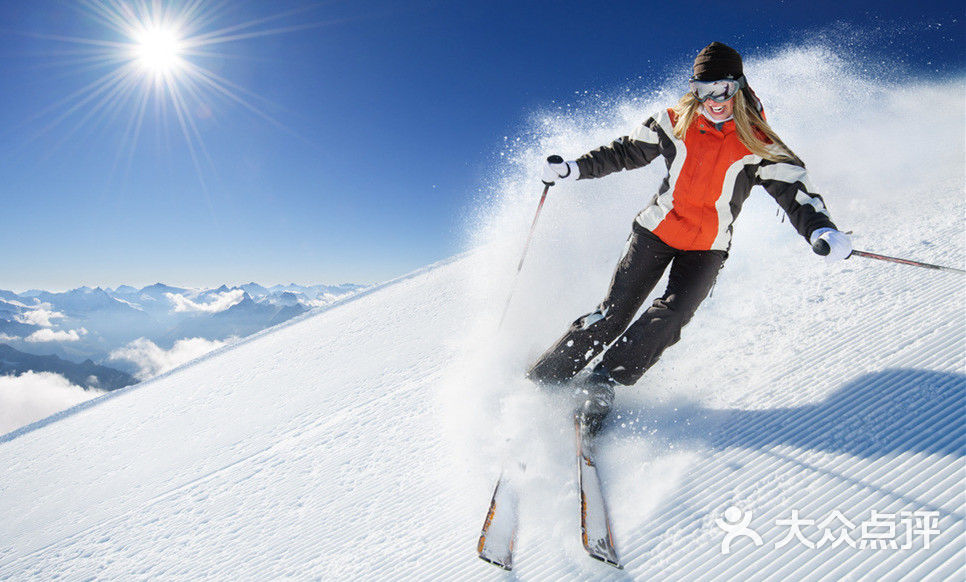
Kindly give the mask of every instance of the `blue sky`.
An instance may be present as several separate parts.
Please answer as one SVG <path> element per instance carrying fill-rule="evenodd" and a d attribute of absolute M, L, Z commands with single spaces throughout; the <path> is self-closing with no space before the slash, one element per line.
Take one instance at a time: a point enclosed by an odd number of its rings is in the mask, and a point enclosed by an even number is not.
<path fill-rule="evenodd" d="M 658 3 L 516 2 L 261 1 L 153 2 L 175 13 L 197 4 L 188 35 L 212 35 L 223 40 L 182 58 L 216 76 L 220 87 L 184 93 L 182 108 L 188 129 L 183 129 L 169 95 L 151 96 L 138 123 L 137 84 L 121 98 L 82 91 L 122 65 L 101 42 L 133 42 L 95 16 L 100 2 L 81 0 L 0 1 L 0 59 L 5 77 L 0 99 L 0 288 L 17 290 L 163 282 L 194 286 L 255 281 L 263 283 L 378 282 L 451 255 L 463 249 L 465 218 L 489 187 L 505 136 L 522 135 L 533 112 L 576 99 L 576 92 L 643 89 L 685 66 L 711 39 L 726 42 L 746 54 L 761 54 L 829 31 L 866 39 L 854 45 L 864 58 L 901 63 L 901 74 L 947 75 L 963 73 L 966 12 L 961 2 L 761 2 L 697 3 L 686 8 Z M 151 6 L 150 0 L 117 4 Z"/>

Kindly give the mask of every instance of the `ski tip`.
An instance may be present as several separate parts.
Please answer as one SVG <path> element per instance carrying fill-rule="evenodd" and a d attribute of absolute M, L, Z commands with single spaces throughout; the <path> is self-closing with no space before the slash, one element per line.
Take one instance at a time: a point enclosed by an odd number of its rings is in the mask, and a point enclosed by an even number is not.
<path fill-rule="evenodd" d="M 479 558 L 484 561 L 490 564 L 494 565 L 503 569 L 503 570 L 510 571 L 512 570 L 512 562 L 508 561 L 505 562 L 495 558 L 491 558 L 483 554 L 479 554 Z"/>
<path fill-rule="evenodd" d="M 617 561 L 616 557 L 612 557 L 600 555 L 595 553 L 588 554 L 593 558 L 616 568 L 623 570 L 623 566 Z"/>

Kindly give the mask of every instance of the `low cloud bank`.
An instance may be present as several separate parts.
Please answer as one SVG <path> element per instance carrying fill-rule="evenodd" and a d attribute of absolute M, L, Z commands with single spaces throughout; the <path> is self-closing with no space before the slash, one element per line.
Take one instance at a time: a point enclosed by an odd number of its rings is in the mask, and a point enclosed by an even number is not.
<path fill-rule="evenodd" d="M 28 372 L 18 376 L 0 376 L 0 434 L 4 434 L 73 406 L 106 393 L 99 390 L 85 390 L 81 387 L 72 384 L 61 375 L 47 372 Z"/>
<path fill-rule="evenodd" d="M 173 303 L 175 312 L 197 312 L 216 313 L 226 310 L 242 301 L 244 296 L 244 291 L 240 289 L 226 291 L 215 296 L 207 303 L 201 303 L 193 301 L 181 294 L 167 293 L 164 295 Z"/>
<path fill-rule="evenodd" d="M 19 318 L 22 323 L 48 328 L 53 326 L 51 320 L 66 317 L 64 314 L 53 310 L 51 305 L 44 303 L 35 308 L 30 311 L 24 312 Z"/>
<path fill-rule="evenodd" d="M 139 369 L 134 378 L 142 381 L 161 374 L 223 346 L 228 342 L 212 341 L 202 338 L 194 338 L 178 340 L 170 350 L 164 350 L 147 338 L 140 338 L 119 349 L 112 352 L 109 357 L 112 360 L 127 360 L 136 364 Z"/>
<path fill-rule="evenodd" d="M 57 331 L 45 328 L 32 333 L 23 340 L 30 343 L 50 342 L 70 342 L 79 341 L 82 336 L 87 334 L 87 331 L 84 327 L 77 330 Z"/>

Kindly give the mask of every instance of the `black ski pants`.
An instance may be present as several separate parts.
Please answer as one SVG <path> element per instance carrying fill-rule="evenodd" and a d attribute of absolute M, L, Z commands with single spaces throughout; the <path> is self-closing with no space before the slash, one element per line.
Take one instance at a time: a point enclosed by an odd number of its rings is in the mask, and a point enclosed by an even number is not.
<path fill-rule="evenodd" d="M 578 318 L 560 339 L 544 353 L 528 372 L 528 377 L 537 381 L 551 383 L 568 381 L 609 345 L 601 364 L 619 384 L 632 385 L 657 361 L 665 349 L 679 340 L 682 327 L 688 323 L 699 305 L 710 293 L 719 271 L 727 257 L 727 252 L 718 250 L 700 251 L 681 251 L 669 246 L 655 235 L 635 222 L 625 253 L 618 264 L 606 296 L 595 311 Z M 669 264 L 670 268 L 667 290 L 631 325 L 632 319 L 664 273 Z"/>

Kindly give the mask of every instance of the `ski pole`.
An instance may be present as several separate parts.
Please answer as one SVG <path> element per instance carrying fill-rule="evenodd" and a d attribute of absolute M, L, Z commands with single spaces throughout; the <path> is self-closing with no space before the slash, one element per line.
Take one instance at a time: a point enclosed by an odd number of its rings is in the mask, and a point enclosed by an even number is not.
<path fill-rule="evenodd" d="M 499 324 L 498 329 L 502 328 L 503 323 L 516 288 L 517 282 L 525 260 L 537 222 L 551 185 L 545 183 L 545 187 L 542 194 L 523 249 L 514 278 L 512 286 L 503 309 Z"/>
<path fill-rule="evenodd" d="M 937 265 L 882 255 L 864 251 L 854 250 L 851 255 L 874 259 L 925 268 L 963 274 L 966 274 L 966 271 L 957 268 Z"/>
<path fill-rule="evenodd" d="M 520 261 L 519 261 L 516 274 L 519 274 L 522 269 L 527 252 L 530 245 L 535 228 L 550 187 L 549 183 L 544 189 L 541 197 L 525 243 Z"/>
<path fill-rule="evenodd" d="M 966 271 L 957 268 L 937 265 L 900 258 L 892 257 L 859 250 L 853 250 L 849 257 L 856 256 L 896 263 L 931 269 L 957 273 L 966 274 Z M 830 248 L 827 242 L 819 239 L 813 247 L 814 251 L 818 254 L 824 256 L 830 252 Z"/>

